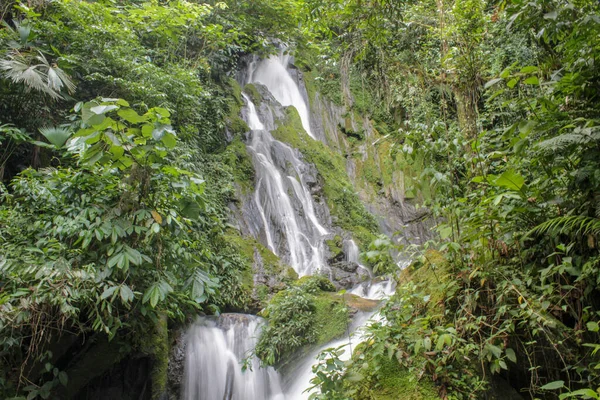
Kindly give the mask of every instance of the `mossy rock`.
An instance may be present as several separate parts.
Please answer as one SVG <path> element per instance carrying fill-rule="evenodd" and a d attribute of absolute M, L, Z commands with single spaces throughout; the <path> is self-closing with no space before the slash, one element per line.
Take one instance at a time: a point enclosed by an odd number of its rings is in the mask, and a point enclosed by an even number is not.
<path fill-rule="evenodd" d="M 421 288 L 426 288 L 426 292 L 429 296 L 428 309 L 432 314 L 444 308 L 446 300 L 458 287 L 455 277 L 451 273 L 450 264 L 440 252 L 433 250 L 427 250 L 424 255 L 422 261 L 415 262 L 405 269 L 401 271 L 399 278 L 399 282 L 406 282 L 411 281 Z"/>
<path fill-rule="evenodd" d="M 343 296 L 345 304 L 352 309 L 364 312 L 371 311 L 375 309 L 380 303 L 380 301 L 367 299 L 361 297 L 350 293 L 345 293 Z"/>
<path fill-rule="evenodd" d="M 238 184 L 243 194 L 254 192 L 254 186 L 255 172 L 251 158 L 247 151 L 246 146 L 238 135 L 227 147 L 222 156 L 225 163 L 229 166 L 235 182 Z"/>
<path fill-rule="evenodd" d="M 420 380 L 406 368 L 399 365 L 395 359 L 390 359 L 384 358 L 381 362 L 380 367 L 377 372 L 377 384 L 372 391 L 373 400 L 439 400 L 440 398 L 434 384 L 426 378 Z"/>
<path fill-rule="evenodd" d="M 337 258 L 341 256 L 343 252 L 343 240 L 341 236 L 337 235 L 333 238 L 325 241 L 325 242 L 329 249 L 331 253 L 331 258 L 333 259 Z"/>
<path fill-rule="evenodd" d="M 229 114 L 226 116 L 225 121 L 227 127 L 233 136 L 238 136 L 247 132 L 251 130 L 250 129 L 244 120 L 240 116 L 241 112 L 241 108 L 244 104 L 241 94 L 241 89 L 238 83 L 234 79 L 230 79 L 229 82 L 231 97 L 228 102 L 229 108 Z"/>
<path fill-rule="evenodd" d="M 308 162 L 314 165 L 323 181 L 323 193 L 330 210 L 334 224 L 352 233 L 359 244 L 366 244 L 373 240 L 378 230 L 378 225 L 374 216 L 368 212 L 348 178 L 345 167 L 345 159 L 338 153 L 334 151 L 321 142 L 310 138 L 303 128 L 301 120 L 296 109 L 288 106 L 285 110 L 286 115 L 277 128 L 272 133 L 275 138 L 297 148 Z"/>
<path fill-rule="evenodd" d="M 315 317 L 315 326 L 317 330 L 317 340 L 316 345 L 320 346 L 348 334 L 349 320 L 348 308 L 344 301 L 343 297 L 337 294 L 329 292 L 322 292 L 317 295 L 315 301 L 316 310 Z"/>
<path fill-rule="evenodd" d="M 280 258 L 268 249 L 253 237 L 246 237 L 242 236 L 236 231 L 230 230 L 226 236 L 227 240 L 239 250 L 242 257 L 251 265 L 255 262 L 255 250 L 258 252 L 262 260 L 265 273 L 271 276 L 276 276 L 288 282 L 292 282 L 298 279 L 298 276 L 294 269 L 282 262 Z M 248 271 L 244 271 L 243 278 L 244 283 L 250 284 L 253 280 L 253 272 L 250 268 Z"/>
<path fill-rule="evenodd" d="M 254 85 L 250 83 L 245 85 L 243 91 L 249 96 L 252 101 L 257 107 L 261 104 L 262 100 L 262 96 L 258 90 L 255 85 Z"/>

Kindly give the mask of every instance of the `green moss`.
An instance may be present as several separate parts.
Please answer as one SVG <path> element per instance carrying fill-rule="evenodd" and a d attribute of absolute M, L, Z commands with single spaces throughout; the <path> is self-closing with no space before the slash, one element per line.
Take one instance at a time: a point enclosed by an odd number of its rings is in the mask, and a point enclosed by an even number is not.
<path fill-rule="evenodd" d="M 233 96 L 236 101 L 237 105 L 240 106 L 244 104 L 243 102 L 242 95 L 241 97 L 242 90 L 239 84 L 235 79 L 231 78 L 230 78 L 228 82 L 230 88 Z"/>
<path fill-rule="evenodd" d="M 244 258 L 248 265 L 253 265 L 255 256 L 255 250 L 258 252 L 262 260 L 265 273 L 271 276 L 278 276 L 281 280 L 291 282 L 299 278 L 294 269 L 282 262 L 281 259 L 254 238 L 241 236 L 237 231 L 230 231 L 226 236 L 227 240 L 240 251 L 241 256 Z M 253 272 L 250 267 L 242 272 L 242 279 L 245 285 L 249 286 L 253 286 Z"/>
<path fill-rule="evenodd" d="M 426 251 L 422 260 L 414 262 L 410 267 L 402 271 L 400 275 L 400 282 L 406 282 L 411 281 L 424 290 L 425 294 L 430 295 L 427 308 L 431 314 L 439 314 L 439 309 L 444 307 L 448 296 L 452 291 L 456 289 L 456 281 L 450 270 L 450 265 L 440 252 L 433 250 Z"/>
<path fill-rule="evenodd" d="M 380 363 L 377 373 L 377 382 L 371 394 L 375 400 L 437 400 L 440 398 L 433 383 L 425 378 L 420 380 L 406 368 L 399 365 L 395 359 L 390 359 L 384 358 Z"/>
<path fill-rule="evenodd" d="M 371 311 L 377 307 L 380 303 L 380 301 L 366 299 L 356 295 L 348 293 L 345 293 L 343 296 L 345 304 L 349 307 L 361 311 Z"/>
<path fill-rule="evenodd" d="M 240 116 L 241 108 L 244 104 L 241 94 L 241 89 L 238 83 L 234 79 L 230 79 L 229 84 L 232 96 L 229 100 L 228 104 L 229 108 L 229 113 L 225 119 L 225 122 L 230 132 L 234 135 L 240 135 L 250 130 L 247 124 Z"/>
<path fill-rule="evenodd" d="M 328 240 L 326 240 L 326 243 L 329 249 L 332 254 L 332 258 L 335 258 L 341 254 L 343 250 L 342 248 L 343 246 L 343 240 L 341 236 L 337 235 L 332 239 Z"/>
<path fill-rule="evenodd" d="M 253 103 L 258 107 L 262 101 L 262 97 L 255 85 L 254 85 L 250 83 L 246 85 L 245 86 L 243 90 L 246 94 L 248 94 Z"/>
<path fill-rule="evenodd" d="M 324 144 L 309 137 L 304 130 L 299 116 L 295 108 L 287 107 L 285 119 L 280 121 L 280 125 L 272 134 L 277 139 L 287 143 L 301 151 L 307 161 L 314 164 L 323 180 L 324 186 L 324 194 L 335 224 L 348 231 L 353 233 L 354 238 L 362 244 L 367 244 L 373 239 L 378 230 L 378 226 L 376 220 L 366 209 L 360 200 L 353 186 L 348 179 L 345 168 L 345 161 L 343 157 L 329 148 Z"/>
<path fill-rule="evenodd" d="M 147 352 L 152 355 L 152 368 L 150 376 L 152 388 L 152 399 L 155 400 L 161 399 L 167 388 L 167 382 L 169 358 L 169 346 L 167 316 L 163 315 L 155 322 L 154 332 L 150 336 L 147 345 L 148 347 Z"/>
<path fill-rule="evenodd" d="M 239 186 L 243 194 L 251 193 L 254 189 L 254 183 L 255 173 L 251 158 L 246 149 L 246 145 L 242 141 L 240 137 L 236 137 L 228 146 L 222 156 L 224 161 L 230 168 L 231 173 L 233 174 L 234 180 Z"/>
<path fill-rule="evenodd" d="M 315 304 L 316 308 L 315 315 L 315 326 L 317 333 L 317 339 L 316 344 L 319 346 L 341 337 L 348 333 L 349 318 L 348 309 L 343 299 L 343 297 L 337 294 L 328 292 L 322 292 L 317 295 L 315 299 Z"/>

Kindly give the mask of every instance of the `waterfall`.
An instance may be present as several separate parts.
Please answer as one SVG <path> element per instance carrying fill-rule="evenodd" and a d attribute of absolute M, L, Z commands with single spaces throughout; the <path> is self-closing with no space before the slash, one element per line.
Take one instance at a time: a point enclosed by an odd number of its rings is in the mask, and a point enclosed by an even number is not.
<path fill-rule="evenodd" d="M 256 82 L 265 85 L 282 106 L 294 106 L 298 112 L 305 130 L 311 138 L 315 139 L 310 127 L 310 116 L 308 107 L 301 94 L 299 87 L 288 72 L 289 56 L 284 54 L 284 50 L 281 50 L 279 56 L 274 55 L 262 61 L 256 65 L 252 65 L 249 76 L 250 82 Z"/>
<path fill-rule="evenodd" d="M 329 233 L 324 217 L 319 218 L 308 183 L 316 181 L 310 173 L 312 167 L 304 162 L 299 151 L 275 139 L 271 134 L 279 115 L 266 103 L 261 104 L 259 111 L 248 95 L 242 93 L 246 106 L 242 113 L 250 129 L 245 144 L 251 156 L 256 175 L 255 190 L 250 201 L 253 220 L 251 232 L 301 276 L 316 273 L 327 267 L 325 239 Z M 324 348 L 349 343 L 349 338 L 330 343 L 297 363 L 295 371 L 287 376 L 288 382 L 283 386 L 274 368 L 261 368 L 255 357 L 249 359 L 253 370 L 242 372 L 240 363 L 256 345 L 261 323 L 258 317 L 238 314 L 230 315 L 225 314 L 218 319 L 204 317 L 189 329 L 186 342 L 185 387 L 183 400 L 295 400 L 306 399 L 310 396 L 303 391 L 309 386 L 316 354 Z M 246 76 L 250 82 L 263 84 L 282 106 L 294 106 L 299 113 L 304 130 L 311 138 L 315 138 L 310 128 L 309 110 L 298 86 L 288 71 L 289 57 L 281 52 L 279 56 L 253 61 Z M 381 299 L 393 290 L 393 281 L 382 281 L 374 284 L 369 283 L 353 288 L 352 292 L 371 299 Z M 343 244 L 347 260 L 370 272 L 359 260 L 359 249 L 354 241 L 348 240 Z M 372 315 L 363 313 L 354 319 L 354 326 L 363 326 Z M 351 340 L 360 342 L 360 335 Z M 350 357 L 350 348 L 345 357 Z"/>
<path fill-rule="evenodd" d="M 315 213 L 315 208 L 311 194 L 304 179 L 304 171 L 308 168 L 299 157 L 299 153 L 286 144 L 276 140 L 264 127 L 253 103 L 247 95 L 243 94 L 247 107 L 247 118 L 251 131 L 247 148 L 252 157 L 257 179 L 255 186 L 254 199 L 263 223 L 264 236 L 270 250 L 288 262 L 300 276 L 320 271 L 325 264 L 324 245 L 324 236 L 329 232 L 320 223 Z"/>
<path fill-rule="evenodd" d="M 281 400 L 285 399 L 282 393 L 278 374 L 272 367 L 261 368 L 258 359 L 253 355 L 249 361 L 251 368 L 242 373 L 241 364 L 242 360 L 250 355 L 257 342 L 262 323 L 260 318 L 255 316 L 239 314 L 224 314 L 217 318 L 205 317 L 198 320 L 188 331 L 186 339 L 186 356 L 183 400 Z"/>

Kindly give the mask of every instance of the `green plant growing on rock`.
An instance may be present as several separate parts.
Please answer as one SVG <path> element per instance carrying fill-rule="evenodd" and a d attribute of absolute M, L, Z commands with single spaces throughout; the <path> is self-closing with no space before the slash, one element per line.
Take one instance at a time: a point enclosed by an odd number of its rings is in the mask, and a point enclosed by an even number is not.
<path fill-rule="evenodd" d="M 344 334 L 347 330 L 348 318 L 348 311 L 342 299 L 333 293 L 336 289 L 327 278 L 318 275 L 302 277 L 288 288 L 279 292 L 272 297 L 267 306 L 262 312 L 263 316 L 269 321 L 262 333 L 256 349 L 257 356 L 267 365 L 272 365 L 288 361 L 287 358 L 295 351 L 313 344 L 323 344 Z"/>

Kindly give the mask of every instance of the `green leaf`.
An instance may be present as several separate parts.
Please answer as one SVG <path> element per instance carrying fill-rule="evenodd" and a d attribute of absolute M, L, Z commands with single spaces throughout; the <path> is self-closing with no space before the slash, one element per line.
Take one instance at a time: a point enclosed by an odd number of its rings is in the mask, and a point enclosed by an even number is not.
<path fill-rule="evenodd" d="M 555 390 L 564 387 L 564 381 L 560 380 L 556 380 L 558 381 L 554 381 L 542 386 L 541 389 L 544 390 Z"/>
<path fill-rule="evenodd" d="M 524 84 L 533 85 L 539 85 L 539 80 L 536 76 L 532 76 L 526 79 L 525 78 Z"/>
<path fill-rule="evenodd" d="M 174 135 L 170 133 L 164 133 L 166 134 L 162 137 L 162 141 L 164 145 L 168 148 L 174 148 L 176 145 L 176 139 Z"/>
<path fill-rule="evenodd" d="M 598 332 L 600 329 L 600 327 L 598 323 L 594 321 L 591 321 L 586 324 L 588 330 L 592 332 Z"/>
<path fill-rule="evenodd" d="M 61 384 L 66 387 L 68 383 L 68 376 L 66 372 L 65 371 L 61 371 L 60 373 L 59 371 L 58 377 Z"/>
<path fill-rule="evenodd" d="M 510 80 L 507 84 L 508 87 L 512 89 L 518 82 L 518 79 L 514 78 Z"/>
<path fill-rule="evenodd" d="M 82 111 L 82 119 L 84 123 L 91 125 L 96 125 L 101 124 L 105 117 L 103 114 L 98 114 L 91 111 L 91 108 L 97 106 L 97 102 L 88 102 L 83 105 Z"/>
<path fill-rule="evenodd" d="M 95 114 L 100 115 L 119 108 L 118 106 L 114 105 L 97 105 L 99 106 L 90 107 L 90 111 Z"/>
<path fill-rule="evenodd" d="M 430 351 L 432 346 L 431 339 L 429 337 L 425 337 L 423 341 L 423 347 L 424 347 L 426 351 Z"/>
<path fill-rule="evenodd" d="M 537 126 L 538 122 L 534 120 L 526 120 L 528 121 L 523 121 L 519 122 L 518 127 L 520 133 L 524 134 L 528 134 Z"/>
<path fill-rule="evenodd" d="M 169 125 L 157 123 L 152 131 L 152 137 L 157 141 L 162 139 L 165 134 L 165 133 L 169 133 L 173 134 L 175 133 L 171 125 Z"/>
<path fill-rule="evenodd" d="M 120 295 L 123 302 L 126 303 L 132 302 L 134 298 L 134 294 L 133 292 L 127 285 L 123 284 L 120 288 Z"/>
<path fill-rule="evenodd" d="M 502 351 L 500 347 L 499 347 L 489 343 L 484 346 L 494 355 L 494 357 L 498 359 L 501 357 Z"/>
<path fill-rule="evenodd" d="M 517 358 L 515 353 L 513 349 L 509 348 L 506 348 L 505 351 L 506 356 L 511 362 L 515 363 L 517 362 Z"/>
<path fill-rule="evenodd" d="M 141 116 L 134 111 L 133 109 L 126 108 L 124 109 L 120 109 L 117 114 L 122 118 L 128 122 L 135 124 L 141 123 L 147 121 L 147 116 Z"/>
<path fill-rule="evenodd" d="M 571 392 L 562 394 L 559 396 L 560 400 L 561 400 L 572 397 L 580 397 L 596 399 L 600 399 L 600 395 L 595 391 L 591 389 L 587 388 L 583 389 L 581 389 Z"/>
<path fill-rule="evenodd" d="M 524 74 L 529 74 L 538 71 L 538 67 L 536 66 L 525 66 L 519 71 Z"/>
<path fill-rule="evenodd" d="M 489 81 L 484 85 L 484 89 L 488 89 L 490 87 L 503 80 L 502 78 L 497 78 Z"/>
<path fill-rule="evenodd" d="M 113 295 L 114 292 L 120 287 L 116 286 L 114 286 L 104 290 L 100 298 L 103 300 Z"/>
<path fill-rule="evenodd" d="M 154 283 L 147 289 L 143 297 L 142 301 L 143 303 L 150 302 L 151 307 L 153 307 L 153 308 L 157 305 L 159 301 L 161 296 L 161 292 L 158 283 Z"/>
<path fill-rule="evenodd" d="M 186 218 L 193 219 L 197 219 L 200 215 L 203 210 L 200 204 L 196 201 L 189 199 L 182 199 L 180 203 L 180 214 Z"/>
<path fill-rule="evenodd" d="M 494 186 L 499 186 L 507 188 L 511 190 L 520 191 L 524 184 L 524 178 L 518 174 L 513 170 L 507 170 L 496 179 L 493 183 Z"/>
<path fill-rule="evenodd" d="M 58 148 L 61 148 L 66 142 L 69 138 L 71 136 L 72 132 L 66 129 L 62 128 L 50 127 L 40 128 L 39 131 L 48 141 Z"/>

